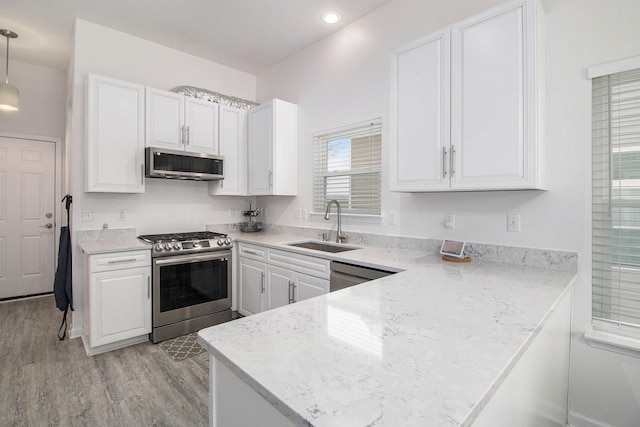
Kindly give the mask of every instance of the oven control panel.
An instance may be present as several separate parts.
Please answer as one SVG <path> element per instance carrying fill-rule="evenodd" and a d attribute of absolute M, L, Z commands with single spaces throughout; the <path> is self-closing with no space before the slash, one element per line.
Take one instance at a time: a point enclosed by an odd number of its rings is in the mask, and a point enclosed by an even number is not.
<path fill-rule="evenodd" d="M 227 237 L 210 240 L 188 241 L 182 242 L 175 241 L 163 243 L 157 243 L 153 245 L 153 254 L 157 256 L 182 253 L 205 252 L 223 249 L 227 249 L 231 247 L 232 243 L 231 239 Z"/>

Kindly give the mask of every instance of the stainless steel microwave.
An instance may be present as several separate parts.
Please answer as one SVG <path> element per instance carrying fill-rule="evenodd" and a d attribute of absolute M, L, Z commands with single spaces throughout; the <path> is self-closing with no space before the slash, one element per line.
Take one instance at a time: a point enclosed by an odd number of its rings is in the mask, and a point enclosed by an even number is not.
<path fill-rule="evenodd" d="M 220 180 L 224 178 L 223 157 L 211 154 L 195 153 L 151 147 L 145 148 L 145 177 L 156 178 L 196 180 L 203 181 Z"/>

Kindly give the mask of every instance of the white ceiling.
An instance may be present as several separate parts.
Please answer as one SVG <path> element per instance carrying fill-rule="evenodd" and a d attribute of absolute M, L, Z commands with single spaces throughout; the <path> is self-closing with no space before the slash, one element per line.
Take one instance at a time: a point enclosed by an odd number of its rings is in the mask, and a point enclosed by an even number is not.
<path fill-rule="evenodd" d="M 78 18 L 124 32 L 250 73 L 256 74 L 307 46 L 367 14 L 390 0 L 0 0 L 0 27 L 17 32 L 20 37 L 10 42 L 10 59 L 66 70 L 68 65 L 72 44 L 74 19 Z M 339 10 L 344 19 L 336 25 L 323 24 L 320 20 L 322 13 L 329 10 Z M 2 38 L 0 48 L 1 56 L 4 60 L 6 40 Z"/>

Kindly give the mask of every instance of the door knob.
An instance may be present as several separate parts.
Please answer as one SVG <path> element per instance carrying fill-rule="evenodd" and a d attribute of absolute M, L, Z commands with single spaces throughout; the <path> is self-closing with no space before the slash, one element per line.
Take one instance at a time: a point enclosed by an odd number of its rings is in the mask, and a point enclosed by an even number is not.
<path fill-rule="evenodd" d="M 54 226 L 50 223 L 45 224 L 47 225 L 41 226 L 39 227 L 44 228 L 50 229 Z"/>

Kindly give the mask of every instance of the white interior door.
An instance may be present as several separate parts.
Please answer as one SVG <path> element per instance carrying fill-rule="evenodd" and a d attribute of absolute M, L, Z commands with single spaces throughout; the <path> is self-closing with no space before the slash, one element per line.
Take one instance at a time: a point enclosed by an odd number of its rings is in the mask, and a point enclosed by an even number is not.
<path fill-rule="evenodd" d="M 55 184 L 55 144 L 50 142 L 0 137 L 0 299 L 49 292 L 53 290 L 55 255 L 55 214 L 54 210 Z"/>

